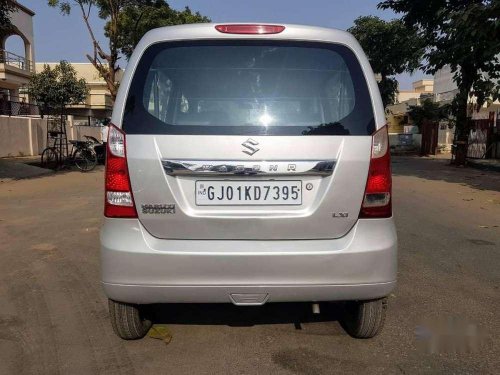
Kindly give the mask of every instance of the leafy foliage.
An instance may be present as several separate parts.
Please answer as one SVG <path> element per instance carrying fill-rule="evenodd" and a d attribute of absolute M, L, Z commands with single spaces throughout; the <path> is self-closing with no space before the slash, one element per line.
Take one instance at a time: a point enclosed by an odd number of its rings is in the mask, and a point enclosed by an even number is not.
<path fill-rule="evenodd" d="M 8 32 L 12 26 L 10 19 L 10 13 L 15 10 L 15 5 L 12 0 L 0 0 L 0 36 L 4 35 L 3 34 Z"/>
<path fill-rule="evenodd" d="M 182 10 L 176 10 L 170 7 L 166 1 L 162 0 L 147 1 L 140 5 L 135 4 L 126 6 L 119 15 L 117 22 L 118 31 L 117 46 L 124 55 L 129 59 L 135 47 L 144 34 L 152 29 L 165 26 L 210 22 L 209 18 L 200 14 L 199 12 L 192 12 L 188 6 Z M 108 31 L 111 26 L 109 22 L 106 26 L 106 36 L 111 35 Z"/>
<path fill-rule="evenodd" d="M 396 98 L 398 91 L 398 84 L 397 80 L 393 77 L 382 76 L 381 80 L 378 83 L 379 90 L 381 95 L 384 107 L 396 103 Z"/>
<path fill-rule="evenodd" d="M 131 4 L 140 3 L 145 2 L 142 0 L 47 0 L 49 6 L 55 7 L 59 7 L 61 13 L 66 14 L 70 14 L 71 10 L 73 6 L 83 6 L 84 8 L 89 6 L 93 6 L 97 8 L 99 12 L 99 16 L 104 19 L 110 17 L 111 13 L 117 9 L 120 9 Z"/>
<path fill-rule="evenodd" d="M 420 67 L 421 59 L 424 52 L 424 44 L 422 39 L 418 37 L 416 27 L 406 25 L 402 21 L 397 19 L 389 21 L 385 21 L 375 16 L 363 16 L 357 18 L 354 22 L 354 26 L 348 29 L 357 39 L 368 56 L 373 70 L 381 75 L 381 80 L 378 85 L 381 93 L 384 106 L 394 103 L 397 92 L 397 81 L 392 76 L 406 72 L 412 72 Z"/>
<path fill-rule="evenodd" d="M 449 118 L 450 112 L 450 105 L 441 106 L 437 103 L 433 102 L 429 97 L 421 102 L 421 105 L 409 106 L 408 114 L 412 119 L 414 124 L 420 128 L 418 129 L 422 129 L 422 126 L 425 121 L 433 122 L 437 122 L 443 119 Z"/>
<path fill-rule="evenodd" d="M 86 85 L 86 81 L 82 78 L 78 79 L 74 68 L 67 61 L 60 61 L 60 63 L 53 68 L 46 64 L 41 72 L 32 75 L 28 87 L 28 91 L 31 97 L 35 99 L 44 109 L 50 109 L 54 108 L 63 110 L 66 106 L 79 103 L 85 100 L 88 94 L 88 89 Z"/>
<path fill-rule="evenodd" d="M 403 15 L 402 19 L 405 24 L 418 30 L 418 35 L 424 40 L 427 47 L 424 56 L 426 62 L 425 71 L 432 74 L 445 66 L 449 65 L 453 74 L 453 78 L 458 87 L 459 91 L 453 102 L 452 110 L 456 118 L 457 133 L 459 139 L 466 139 L 468 134 L 467 106 L 473 94 L 477 100 L 476 105 L 477 109 L 487 101 L 500 98 L 500 20 L 500 0 L 431 0 L 425 1 L 403 0 L 386 0 L 377 5 L 383 9 L 390 9 Z"/>
<path fill-rule="evenodd" d="M 87 59 L 91 62 L 105 82 L 113 100 L 117 97 L 118 84 L 116 78 L 116 72 L 120 69 L 118 64 L 119 56 L 116 40 L 117 36 L 116 22 L 120 11 L 131 3 L 140 0 L 47 0 L 50 7 L 58 7 L 63 15 L 69 14 L 74 7 L 80 10 L 81 15 L 92 41 L 93 52 L 86 55 Z M 112 25 L 108 38 L 109 52 L 105 51 L 95 36 L 94 31 L 90 22 L 90 15 L 95 8 L 98 12 L 99 16 L 103 19 L 108 20 Z"/>
<path fill-rule="evenodd" d="M 118 89 L 116 74 L 120 68 L 118 64 L 120 57 L 120 52 L 129 57 L 133 49 L 144 34 L 151 29 L 159 26 L 208 21 L 208 19 L 197 12 L 193 13 L 189 8 L 179 11 L 172 9 L 165 0 L 47 0 L 49 6 L 56 7 L 64 14 L 69 14 L 73 8 L 79 9 L 92 41 L 93 52 L 85 56 L 92 63 L 106 83 L 114 102 Z M 105 30 L 105 35 L 108 39 L 108 52 L 95 37 L 93 26 L 90 21 L 90 16 L 94 8 L 98 13 L 99 17 L 106 21 Z"/>

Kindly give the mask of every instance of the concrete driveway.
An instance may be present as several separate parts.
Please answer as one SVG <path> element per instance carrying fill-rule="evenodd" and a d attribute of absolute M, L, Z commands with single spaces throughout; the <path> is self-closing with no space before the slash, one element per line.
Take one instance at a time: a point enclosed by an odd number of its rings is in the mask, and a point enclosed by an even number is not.
<path fill-rule="evenodd" d="M 167 324 L 173 338 L 169 344 L 149 338 L 131 342 L 122 341 L 113 334 L 108 318 L 107 303 L 99 284 L 98 233 L 101 218 L 103 193 L 103 169 L 86 174 L 71 172 L 30 179 L 0 183 L 0 374 L 331 374 L 348 374 L 352 373 L 455 374 L 497 373 L 500 366 L 500 211 L 500 174 L 450 167 L 442 160 L 398 157 L 394 159 L 394 187 L 395 213 L 400 240 L 399 285 L 389 301 L 389 314 L 383 334 L 372 340 L 355 340 L 345 334 L 336 320 L 337 306 L 322 306 L 322 314 L 314 317 L 308 304 L 277 304 L 256 308 L 245 308 L 228 305 L 200 305 L 158 306 L 155 321 Z M 416 329 L 423 321 L 443 319 L 449 323 L 451 318 L 459 324 L 477 328 L 481 339 L 465 353 L 429 352 L 426 345 L 416 339 Z"/>

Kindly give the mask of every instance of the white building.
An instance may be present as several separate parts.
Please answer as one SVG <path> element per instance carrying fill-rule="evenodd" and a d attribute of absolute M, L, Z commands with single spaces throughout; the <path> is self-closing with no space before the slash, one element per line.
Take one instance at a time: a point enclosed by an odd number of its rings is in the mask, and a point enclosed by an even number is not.
<path fill-rule="evenodd" d="M 94 66 L 90 63 L 70 63 L 76 72 L 77 78 L 81 78 L 85 79 L 89 93 L 85 101 L 77 105 L 70 106 L 68 111 L 75 116 L 76 123 L 87 123 L 89 124 L 97 119 L 102 119 L 111 117 L 113 103 L 106 83 Z M 40 73 L 47 64 L 52 70 L 59 62 L 52 62 L 44 63 L 40 62 L 36 64 L 36 71 Z M 123 75 L 123 70 L 119 70 L 116 75 L 117 80 L 119 83 Z"/>
<path fill-rule="evenodd" d="M 0 98 L 15 102 L 19 102 L 19 88 L 28 84 L 35 65 L 34 46 L 33 20 L 34 12 L 14 0 L 16 10 L 10 14 L 12 26 L 14 27 L 5 34 L 0 36 Z M 16 41 L 23 46 L 22 51 L 16 50 L 16 53 L 5 47 Z"/>
<path fill-rule="evenodd" d="M 458 92 L 457 84 L 453 80 L 453 75 L 449 66 L 445 66 L 445 67 L 437 71 L 434 76 L 434 87 L 433 91 L 436 102 L 447 102 L 452 100 Z"/>
<path fill-rule="evenodd" d="M 412 83 L 412 90 L 399 90 L 396 99 L 396 103 L 402 103 L 411 99 L 419 99 L 422 94 L 433 94 L 434 79 L 421 79 Z"/>
<path fill-rule="evenodd" d="M 433 85 L 434 83 L 432 79 L 421 79 L 412 83 L 412 90 L 399 90 L 395 104 L 389 105 L 386 109 L 386 115 L 389 128 L 389 133 L 404 133 L 404 127 L 414 125 L 408 115 L 408 111 L 410 107 L 420 105 L 421 100 L 433 96 Z"/>
<path fill-rule="evenodd" d="M 435 101 L 442 103 L 447 103 L 451 102 L 458 92 L 457 86 L 453 79 L 453 74 L 449 66 L 446 66 L 436 72 L 434 76 L 434 89 L 433 89 Z M 498 119 L 498 115 L 500 112 L 500 101 L 495 101 L 489 105 L 485 104 L 477 111 L 473 111 L 471 115 L 473 119 L 485 119 L 489 118 L 491 112 L 495 113 L 495 118 Z M 471 101 L 474 102 L 476 98 L 472 98 Z"/>

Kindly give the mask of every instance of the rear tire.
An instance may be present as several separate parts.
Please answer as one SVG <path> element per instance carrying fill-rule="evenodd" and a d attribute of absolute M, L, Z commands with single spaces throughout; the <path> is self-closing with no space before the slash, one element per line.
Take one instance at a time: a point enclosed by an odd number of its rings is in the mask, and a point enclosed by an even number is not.
<path fill-rule="evenodd" d="M 109 299 L 109 312 L 112 326 L 116 335 L 125 340 L 132 340 L 139 339 L 145 336 L 151 327 L 152 326 L 152 322 L 144 317 L 144 307 L 137 305 L 118 302 Z"/>
<path fill-rule="evenodd" d="M 372 338 L 381 332 L 385 321 L 387 306 L 387 298 L 367 301 L 350 301 L 346 303 L 340 323 L 346 332 L 352 337 L 361 339 Z"/>
<path fill-rule="evenodd" d="M 59 165 L 59 159 L 58 154 L 55 148 L 51 147 L 48 147 L 43 150 L 41 157 L 41 167 L 56 170 Z"/>
<path fill-rule="evenodd" d="M 93 149 L 86 148 L 76 149 L 74 156 L 74 162 L 78 169 L 79 169 L 83 172 L 88 172 L 94 169 L 97 164 L 97 155 Z"/>

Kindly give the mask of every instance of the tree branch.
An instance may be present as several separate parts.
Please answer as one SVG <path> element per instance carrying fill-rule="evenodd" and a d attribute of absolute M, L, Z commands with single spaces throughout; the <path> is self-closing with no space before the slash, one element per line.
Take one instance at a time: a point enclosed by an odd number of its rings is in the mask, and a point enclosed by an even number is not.
<path fill-rule="evenodd" d="M 108 55 L 104 53 L 97 40 L 91 26 L 90 27 L 89 17 L 90 13 L 89 14 L 89 15 L 86 14 L 85 9 L 82 2 L 78 1 L 78 3 L 80 7 L 84 21 L 92 41 L 94 49 L 94 53 L 98 52 L 102 56 L 107 59 Z M 90 8 L 89 7 L 89 12 L 90 12 Z"/>
<path fill-rule="evenodd" d="M 115 79 L 115 70 L 116 54 L 111 47 L 110 55 L 104 52 L 96 38 L 89 21 L 92 3 L 90 4 L 86 12 L 82 1 L 77 1 L 81 11 L 83 19 L 92 41 L 93 47 L 93 57 L 86 53 L 86 57 L 99 73 L 99 74 L 105 81 L 112 98 L 114 100 L 116 96 L 117 90 Z M 106 60 L 108 67 L 106 67 L 100 59 Z"/>

